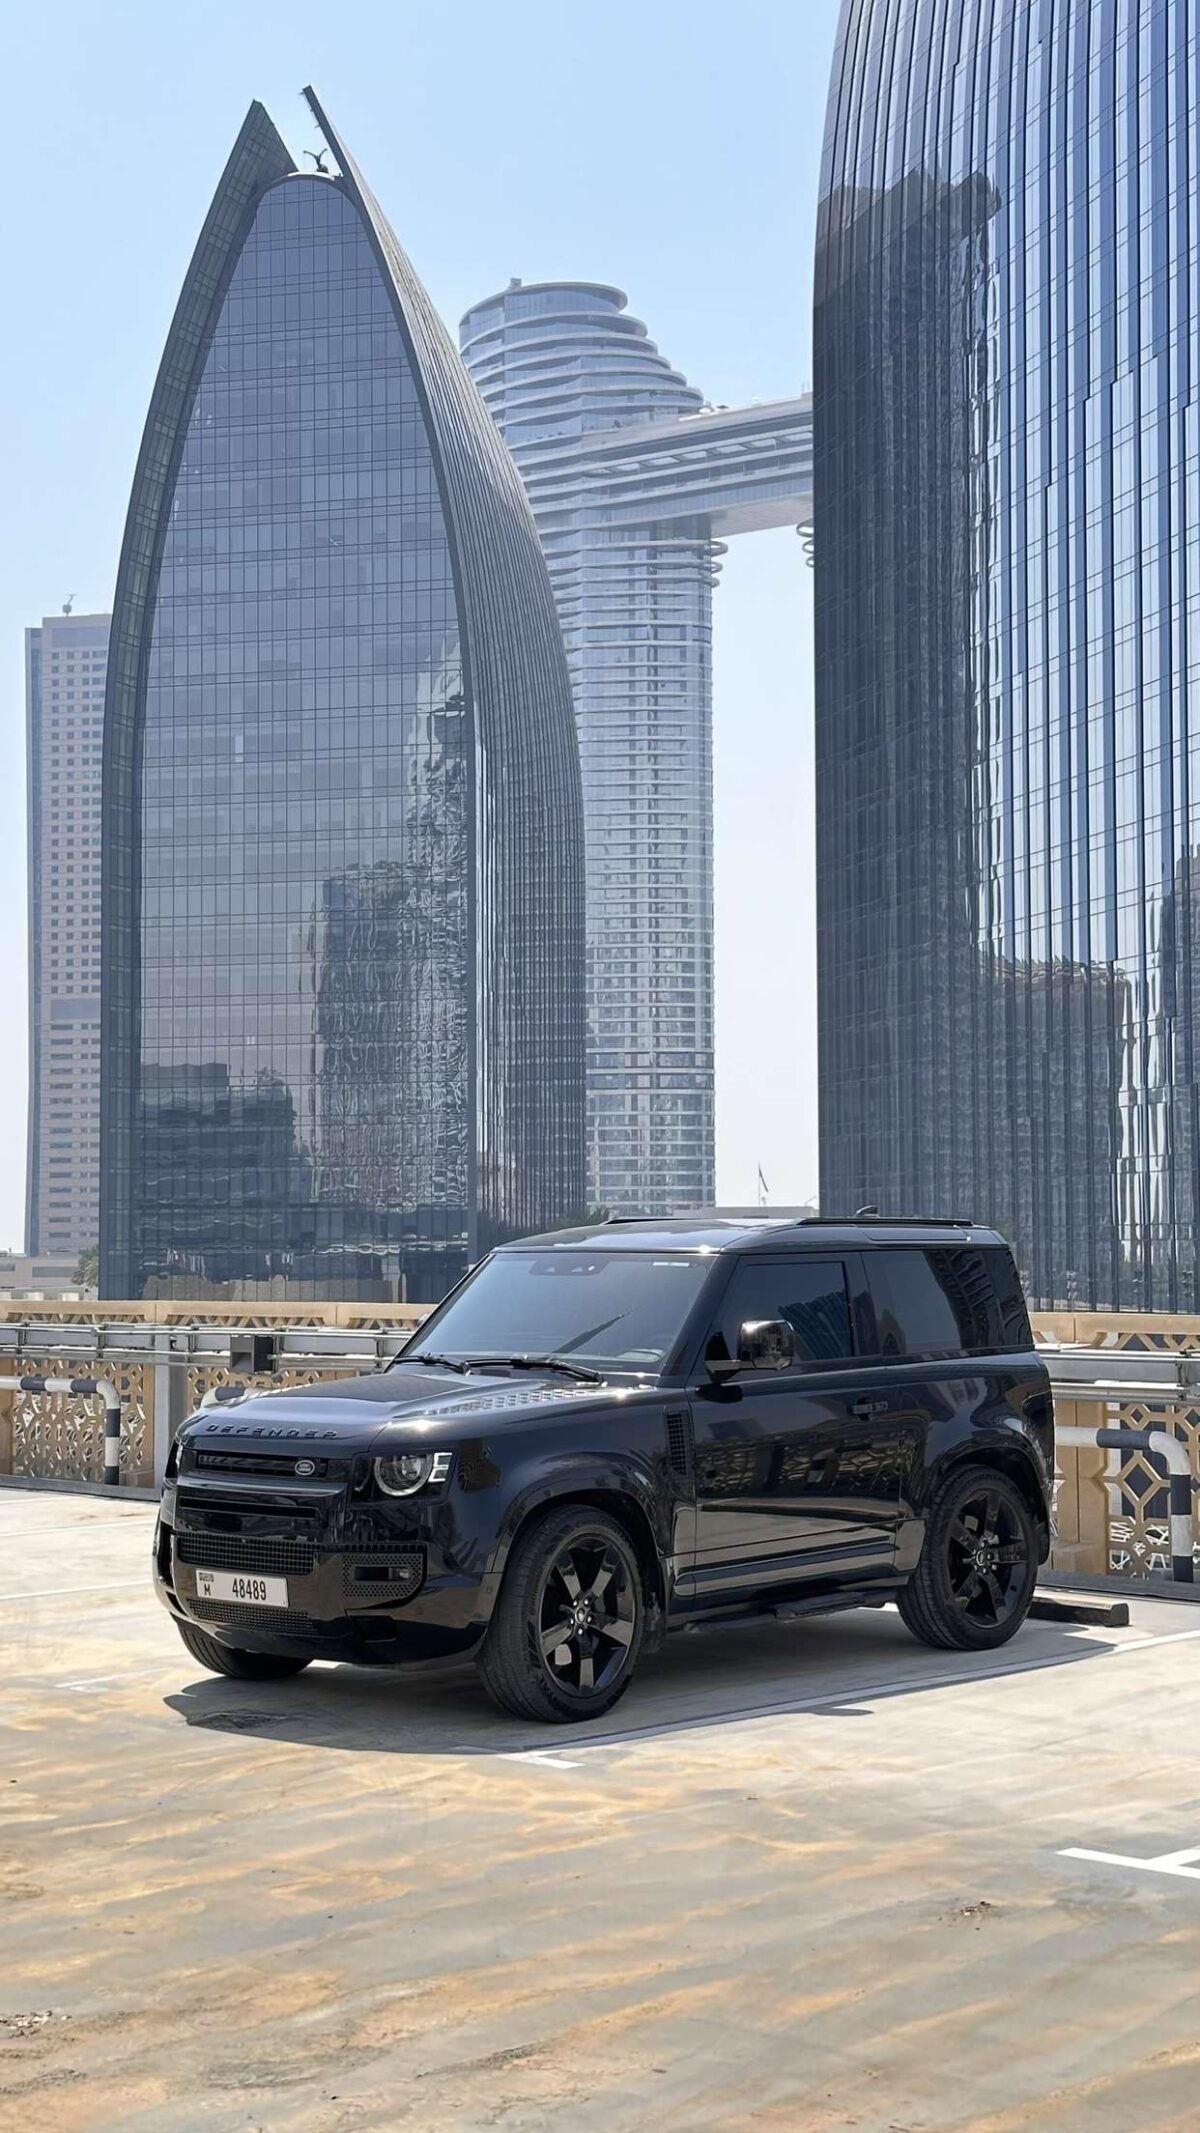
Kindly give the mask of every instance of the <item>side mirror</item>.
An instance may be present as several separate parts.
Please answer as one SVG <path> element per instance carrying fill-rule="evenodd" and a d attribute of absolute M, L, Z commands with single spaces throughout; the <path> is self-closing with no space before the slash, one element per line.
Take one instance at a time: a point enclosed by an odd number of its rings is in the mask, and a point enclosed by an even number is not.
<path fill-rule="evenodd" d="M 705 1355 L 705 1368 L 710 1378 L 719 1383 L 742 1372 L 750 1370 L 783 1370 L 793 1366 L 796 1360 L 795 1339 L 790 1325 L 784 1320 L 744 1321 L 739 1329 L 736 1355 L 730 1356 L 724 1337 L 718 1332 L 712 1336 Z"/>
<path fill-rule="evenodd" d="M 784 1370 L 792 1366 L 797 1358 L 793 1330 L 785 1320 L 744 1321 L 739 1330 L 737 1357 L 738 1370 Z"/>

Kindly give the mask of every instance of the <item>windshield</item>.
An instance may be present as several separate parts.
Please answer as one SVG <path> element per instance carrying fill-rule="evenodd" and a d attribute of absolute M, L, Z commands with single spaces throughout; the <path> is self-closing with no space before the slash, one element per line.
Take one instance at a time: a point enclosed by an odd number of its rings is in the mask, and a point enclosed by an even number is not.
<path fill-rule="evenodd" d="M 526 1355 L 557 1357 L 589 1367 L 657 1375 L 677 1341 L 691 1307 L 713 1267 L 711 1258 L 667 1252 L 539 1250 L 505 1250 L 486 1261 L 460 1292 L 421 1326 L 411 1342 L 412 1349 L 454 1359 L 498 1359 Z"/>

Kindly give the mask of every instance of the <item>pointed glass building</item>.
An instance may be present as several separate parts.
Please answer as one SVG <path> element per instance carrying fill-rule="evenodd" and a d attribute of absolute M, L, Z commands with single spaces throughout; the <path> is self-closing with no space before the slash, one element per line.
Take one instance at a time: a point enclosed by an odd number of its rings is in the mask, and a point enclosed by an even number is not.
<path fill-rule="evenodd" d="M 101 1284 L 108 1296 L 434 1298 L 497 1238 L 544 1226 L 582 1208 L 584 1193 L 583 851 L 579 768 L 567 667 L 546 569 L 517 472 L 422 287 L 316 98 L 305 92 L 339 173 L 298 169 L 261 106 L 250 108 L 193 256 L 154 389 L 127 521 L 112 625 L 104 745 Z"/>

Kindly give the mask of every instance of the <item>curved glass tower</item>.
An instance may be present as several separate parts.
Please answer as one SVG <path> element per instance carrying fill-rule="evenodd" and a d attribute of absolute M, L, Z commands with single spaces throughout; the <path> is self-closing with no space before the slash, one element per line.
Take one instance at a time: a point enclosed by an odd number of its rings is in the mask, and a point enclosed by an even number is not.
<path fill-rule="evenodd" d="M 688 513 L 659 463 L 634 466 L 629 496 L 620 496 L 607 468 L 580 460 L 601 434 L 633 428 L 669 456 L 681 418 L 698 412 L 703 396 L 666 361 L 617 288 L 585 282 L 514 284 L 468 311 L 459 329 L 463 355 L 524 477 L 557 600 L 575 693 L 587 826 L 588 1104 L 588 1193 L 593 1203 L 618 1212 L 667 1212 L 711 1204 L 714 1197 L 711 682 L 712 589 L 717 554 L 704 497 Z"/>
<path fill-rule="evenodd" d="M 311 91 L 307 95 L 340 173 L 298 172 L 261 106 L 249 111 L 197 246 L 159 370 L 130 503 L 113 619 L 105 730 L 102 1291 L 111 1296 L 435 1297 L 497 1238 L 560 1220 L 584 1206 L 583 858 L 579 771 L 566 664 L 547 575 L 520 480 L 418 280 Z"/>
<path fill-rule="evenodd" d="M 895 7 L 844 0 L 829 103 L 820 216 L 815 320 L 818 856 L 823 1204 L 976 1215 L 1007 1230 L 1038 1300 L 1069 1305 L 1200 1309 L 1200 698 L 1200 315 L 1193 237 L 1200 197 L 1200 104 L 1190 0 L 934 0 Z"/>

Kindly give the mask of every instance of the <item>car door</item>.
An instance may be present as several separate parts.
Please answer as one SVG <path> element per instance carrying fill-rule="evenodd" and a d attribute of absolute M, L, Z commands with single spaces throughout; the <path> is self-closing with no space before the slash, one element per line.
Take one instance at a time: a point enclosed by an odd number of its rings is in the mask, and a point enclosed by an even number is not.
<path fill-rule="evenodd" d="M 771 1576 L 891 1560 L 899 1511 L 900 1481 L 886 1422 L 887 1393 L 878 1383 L 865 1395 L 859 1387 L 855 1322 L 871 1309 L 860 1255 L 812 1253 L 749 1255 L 739 1262 L 719 1305 L 712 1333 L 736 1356 L 739 1327 L 748 1320 L 782 1319 L 791 1327 L 797 1350 L 795 1365 L 779 1372 L 743 1371 L 713 1383 L 702 1374 L 693 1400 L 696 1503 L 696 1568 L 703 1581 L 756 1582 L 755 1564 Z"/>

